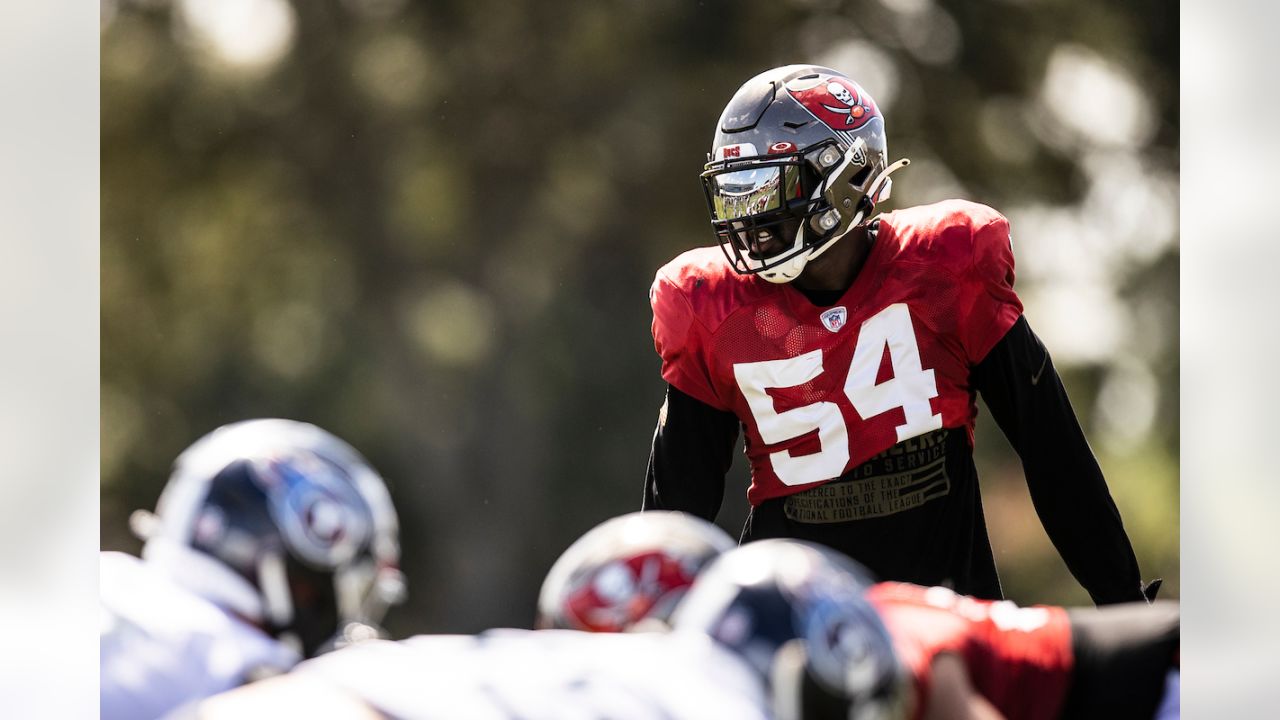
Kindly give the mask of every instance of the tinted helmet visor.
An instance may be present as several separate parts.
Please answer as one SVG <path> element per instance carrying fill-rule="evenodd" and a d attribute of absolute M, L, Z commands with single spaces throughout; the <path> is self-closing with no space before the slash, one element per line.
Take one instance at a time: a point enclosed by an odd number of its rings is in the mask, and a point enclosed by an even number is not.
<path fill-rule="evenodd" d="M 813 198 L 820 178 L 800 152 L 710 163 L 701 177 L 714 232 L 732 266 L 740 273 L 757 273 L 790 259 L 807 248 L 795 248 L 795 239 L 801 223 L 827 209 L 827 204 L 821 196 Z M 819 233 L 812 233 L 812 242 L 820 239 Z"/>

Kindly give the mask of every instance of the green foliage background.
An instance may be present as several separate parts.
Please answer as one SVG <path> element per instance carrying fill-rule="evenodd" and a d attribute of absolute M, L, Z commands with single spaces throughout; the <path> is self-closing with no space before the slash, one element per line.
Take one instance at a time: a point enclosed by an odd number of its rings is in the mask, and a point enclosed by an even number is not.
<path fill-rule="evenodd" d="M 1155 0 L 1112 4 L 1101 0 L 692 2 L 676 0 L 594 2 L 327 0 L 270 3 L 290 21 L 290 40 L 277 60 L 253 66 L 231 63 L 199 30 L 201 0 L 117 1 L 102 5 L 102 547 L 137 550 L 125 524 L 130 509 L 152 506 L 177 452 L 220 423 L 276 415 L 315 422 L 352 442 L 385 475 L 400 511 L 411 600 L 388 620 L 396 634 L 529 625 L 541 578 L 559 552 L 590 526 L 638 506 L 650 435 L 663 388 L 649 333 L 648 286 L 657 267 L 685 248 L 712 242 L 697 179 L 719 111 L 742 80 L 787 62 L 826 62 L 861 80 L 887 114 L 891 153 L 922 161 L 896 177 L 897 207 L 962 195 L 1010 213 L 1028 317 L 1054 352 L 1149 576 L 1164 575 L 1170 597 L 1178 588 L 1177 239 L 1142 247 L 1159 223 L 1142 213 L 1124 229 L 1093 211 L 1103 197 L 1134 204 L 1106 158 L 1126 157 L 1137 179 L 1177 178 L 1177 8 Z M 1029 503 L 1019 465 L 996 427 L 979 419 L 978 457 L 987 514 L 1006 591 L 1019 602 L 1088 602 L 1049 544 Z M 1141 95 L 1141 131 L 1107 135 L 1119 102 L 1083 76 L 1075 121 L 1046 111 L 1045 82 L 1057 59 L 1084 56 L 1102 61 Z M 1056 331 L 1049 310 L 1037 316 L 1036 289 L 1062 287 L 1070 309 L 1078 287 L 1059 268 L 1102 257 L 1087 292 L 1112 297 L 1111 342 L 1093 344 L 1090 305 Z M 720 522 L 735 535 L 745 511 L 746 464 L 738 460 Z M 1049 221 L 1018 224 L 1021 217 L 1077 219 L 1064 233 Z M 1116 252 L 1122 230 L 1140 250 Z M 1074 332 L 1082 351 L 1060 352 Z M 1124 414 L 1147 406 L 1141 424 Z"/>

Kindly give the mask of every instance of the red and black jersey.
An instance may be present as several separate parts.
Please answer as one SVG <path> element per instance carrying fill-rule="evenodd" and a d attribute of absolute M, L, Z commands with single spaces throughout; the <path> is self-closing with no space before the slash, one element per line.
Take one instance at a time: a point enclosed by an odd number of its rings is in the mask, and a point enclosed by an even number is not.
<path fill-rule="evenodd" d="M 1019 607 L 1010 601 L 987 601 L 959 595 L 945 588 L 896 583 L 881 583 L 868 590 L 868 598 L 879 613 L 891 635 L 899 658 L 914 680 L 916 718 L 923 716 L 930 686 L 932 661 L 941 653 L 953 653 L 964 661 L 973 689 L 989 701 L 1007 720 L 1051 720 L 1060 716 L 1068 693 L 1074 664 L 1071 625 L 1065 608 L 1049 606 Z"/>
<path fill-rule="evenodd" d="M 1031 330 L 1014 289 L 1014 265 L 1007 220 L 990 207 L 954 200 L 882 215 L 868 228 L 869 251 L 851 286 L 834 299 L 733 271 L 717 247 L 688 251 L 659 270 L 651 290 L 654 339 L 669 392 L 654 437 L 645 481 L 644 508 L 686 511 L 712 521 L 717 515 L 740 426 L 753 479 L 747 494 L 752 507 L 742 540 L 786 536 L 829 545 L 860 561 L 882 579 L 952 587 L 962 593 L 987 598 L 1003 597 L 983 513 L 973 449 L 977 392 L 1020 457 L 1037 515 L 1073 574 L 1099 604 L 1142 599 L 1137 562 L 1105 480 L 1080 427 L 1047 350 Z"/>
<path fill-rule="evenodd" d="M 1000 214 L 984 206 L 957 200 L 882 215 L 876 240 L 855 282 L 831 308 L 816 307 L 793 286 L 735 273 L 717 248 L 701 248 L 684 253 L 658 271 L 651 293 L 654 342 L 663 361 L 662 375 L 672 386 L 710 406 L 732 412 L 743 422 L 753 481 L 747 496 L 753 505 L 834 479 L 900 442 L 940 428 L 963 428 L 971 434 L 976 413 L 969 373 L 1020 316 L 1022 307 L 1013 289 L 1014 272 L 1008 224 Z"/>

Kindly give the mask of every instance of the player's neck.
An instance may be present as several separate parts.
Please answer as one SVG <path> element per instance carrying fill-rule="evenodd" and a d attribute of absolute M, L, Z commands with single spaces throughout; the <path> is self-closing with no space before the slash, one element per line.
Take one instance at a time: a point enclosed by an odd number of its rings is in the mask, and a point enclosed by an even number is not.
<path fill-rule="evenodd" d="M 791 284 L 812 300 L 816 298 L 828 298 L 835 294 L 843 294 L 852 284 L 865 263 L 872 245 L 870 236 L 864 227 L 859 227 L 837 242 L 820 257 L 807 265 L 799 277 Z M 831 303 L 816 302 L 816 304 L 823 305 Z"/>

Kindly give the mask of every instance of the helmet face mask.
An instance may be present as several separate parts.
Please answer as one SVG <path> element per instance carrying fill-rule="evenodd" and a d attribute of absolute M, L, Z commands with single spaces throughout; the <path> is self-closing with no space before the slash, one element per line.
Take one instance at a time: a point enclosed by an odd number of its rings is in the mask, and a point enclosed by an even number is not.
<path fill-rule="evenodd" d="M 841 73 L 823 67 L 796 65 L 770 70 L 744 83 L 724 110 L 713 141 L 713 150 L 701 178 L 714 232 L 731 266 L 739 273 L 756 274 L 773 283 L 790 282 L 801 274 L 806 265 L 871 216 L 875 203 L 888 197 L 888 174 L 902 165 L 888 165 L 883 119 L 869 95 Z"/>
<path fill-rule="evenodd" d="M 720 160 L 709 163 L 701 178 L 715 233 L 729 261 L 737 272 L 745 274 L 766 271 L 780 266 L 809 248 L 799 233 L 806 222 L 825 214 L 831 207 L 821 196 L 814 197 L 819 177 L 802 152 L 788 153 L 736 160 Z M 810 232 L 811 240 L 820 240 L 821 234 Z"/>

